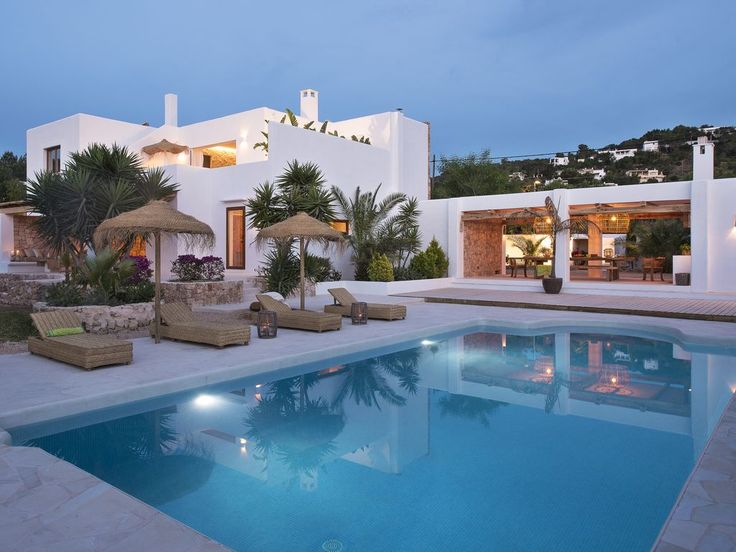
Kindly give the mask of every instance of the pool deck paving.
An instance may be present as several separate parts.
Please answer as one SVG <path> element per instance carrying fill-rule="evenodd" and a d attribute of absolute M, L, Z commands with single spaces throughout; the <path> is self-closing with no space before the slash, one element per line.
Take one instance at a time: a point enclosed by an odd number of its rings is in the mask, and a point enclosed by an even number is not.
<path fill-rule="evenodd" d="M 422 298 L 429 302 L 536 309 L 619 314 L 700 320 L 728 322 L 736 322 L 736 298 L 732 299 L 712 298 L 712 299 L 671 298 L 573 293 L 547 294 L 542 291 L 541 287 L 536 291 L 523 291 L 462 286 L 442 288 L 425 291 L 399 294 L 404 297 Z"/>
<path fill-rule="evenodd" d="M 77 468 L 39 450 L 11 446 L 1 428 L 13 428 L 197 388 L 239 378 L 284 372 L 301 364 L 392 345 L 481 324 L 531 330 L 559 327 L 634 331 L 687 344 L 734 345 L 734 326 L 728 323 L 672 319 L 557 311 L 535 311 L 532 316 L 521 317 L 519 309 L 425 303 L 397 297 L 380 298 L 360 296 L 361 300 L 409 302 L 407 320 L 395 322 L 370 321 L 367 326 L 353 326 L 346 317 L 341 331 L 318 334 L 282 329 L 275 340 L 260 340 L 254 337 L 250 345 L 217 349 L 193 344 L 165 341 L 156 346 L 150 338 L 134 339 L 134 361 L 131 365 L 100 369 L 89 372 L 29 354 L 0 355 L 0 491 L 0 550 L 5 550 L 3 542 L 28 544 L 8 550 L 115 550 L 150 549 L 149 541 L 163 543 L 157 550 L 225 550 L 220 545 Z M 654 548 L 659 552 L 683 550 L 734 550 L 715 546 L 736 542 L 736 404 L 733 399 Z M 306 307 L 317 310 L 330 301 L 325 297 L 310 298 Z M 80 480 L 85 482 L 67 489 L 65 485 Z M 688 508 L 691 518 L 681 520 Z M 12 541 L 5 540 L 5 534 L 13 535 Z M 49 500 L 57 506 L 43 506 Z M 79 547 L 73 536 L 80 535 Z M 237 307 L 221 307 L 224 312 Z M 86 516 L 85 511 L 101 512 Z"/>

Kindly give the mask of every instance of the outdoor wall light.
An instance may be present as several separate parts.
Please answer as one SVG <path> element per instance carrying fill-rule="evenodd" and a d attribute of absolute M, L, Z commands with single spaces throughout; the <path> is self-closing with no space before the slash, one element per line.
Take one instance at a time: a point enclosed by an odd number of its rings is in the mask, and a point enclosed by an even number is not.
<path fill-rule="evenodd" d="M 275 338 L 277 335 L 277 313 L 274 311 L 262 310 L 257 313 L 257 332 L 259 338 L 266 339 Z"/>

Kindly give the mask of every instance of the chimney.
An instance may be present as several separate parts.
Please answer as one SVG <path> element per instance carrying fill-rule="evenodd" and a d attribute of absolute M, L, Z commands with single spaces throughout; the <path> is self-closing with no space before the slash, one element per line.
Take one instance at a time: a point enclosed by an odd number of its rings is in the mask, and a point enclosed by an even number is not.
<path fill-rule="evenodd" d="M 318 121 L 318 98 L 319 94 L 318 91 L 310 89 L 305 89 L 300 91 L 300 116 L 310 121 Z"/>
<path fill-rule="evenodd" d="M 169 93 L 165 95 L 165 104 L 164 125 L 178 127 L 178 99 L 177 94 Z"/>
<path fill-rule="evenodd" d="M 714 177 L 714 144 L 710 142 L 707 136 L 700 136 L 695 144 L 693 144 L 693 181 L 704 180 L 712 180 Z"/>

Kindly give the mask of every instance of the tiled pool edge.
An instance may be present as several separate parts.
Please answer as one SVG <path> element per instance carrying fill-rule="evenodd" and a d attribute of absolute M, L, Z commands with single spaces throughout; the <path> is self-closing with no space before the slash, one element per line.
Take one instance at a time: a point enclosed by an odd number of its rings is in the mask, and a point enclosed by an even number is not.
<path fill-rule="evenodd" d="M 705 552 L 736 549 L 736 394 L 734 394 L 711 435 L 695 466 L 689 476 L 653 547 L 653 552 Z"/>
<path fill-rule="evenodd" d="M 0 535 L 3 543 L 0 547 L 6 551 L 39 550 L 73 550 L 80 552 L 99 550 L 118 552 L 133 550 L 175 550 L 185 552 L 226 552 L 230 549 L 73 465 L 37 448 L 0 446 L 0 466 L 3 476 L 0 480 Z"/>

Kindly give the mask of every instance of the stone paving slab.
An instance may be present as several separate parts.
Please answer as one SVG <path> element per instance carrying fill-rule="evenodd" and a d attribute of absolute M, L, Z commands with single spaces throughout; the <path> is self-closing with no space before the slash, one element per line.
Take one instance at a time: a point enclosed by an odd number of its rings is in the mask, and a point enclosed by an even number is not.
<path fill-rule="evenodd" d="M 736 396 L 734 396 L 713 432 L 709 441 L 684 487 L 653 549 L 656 552 L 707 552 L 736 551 Z"/>
<path fill-rule="evenodd" d="M 65 552 L 173 550 L 180 552 L 225 552 L 229 549 L 76 467 L 37 448 L 0 446 L 0 549 L 4 552 Z"/>

